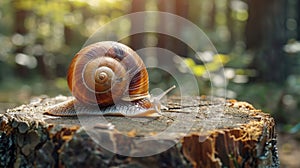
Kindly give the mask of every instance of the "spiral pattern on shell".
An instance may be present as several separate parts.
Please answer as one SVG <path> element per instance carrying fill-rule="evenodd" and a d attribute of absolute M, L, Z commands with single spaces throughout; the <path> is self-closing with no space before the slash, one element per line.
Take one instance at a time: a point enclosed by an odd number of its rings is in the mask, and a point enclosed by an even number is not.
<path fill-rule="evenodd" d="M 67 77 L 69 88 L 74 96 L 81 102 L 89 104 L 98 104 L 101 106 L 109 106 L 122 99 L 124 101 L 135 101 L 149 96 L 148 87 L 148 74 L 145 66 L 141 58 L 130 48 L 120 43 L 109 41 L 105 41 L 92 44 L 84 48 L 77 53 L 73 59 L 70 65 Z"/>

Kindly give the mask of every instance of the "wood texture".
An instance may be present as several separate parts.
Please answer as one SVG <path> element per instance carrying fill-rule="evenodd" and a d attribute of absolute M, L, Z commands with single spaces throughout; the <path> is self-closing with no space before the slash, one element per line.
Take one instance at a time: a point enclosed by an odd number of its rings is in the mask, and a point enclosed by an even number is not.
<path fill-rule="evenodd" d="M 276 145 L 275 123 L 271 116 L 256 109 L 248 103 L 209 97 L 192 97 L 188 98 L 170 97 L 166 103 L 169 110 L 163 111 L 162 116 L 157 118 L 104 117 L 99 116 L 55 117 L 42 114 L 45 107 L 70 99 L 70 97 L 58 96 L 54 98 L 42 97 L 33 98 L 29 104 L 10 109 L 5 113 L 0 115 L 0 167 L 279 167 L 279 162 Z M 102 122 L 103 118 L 107 123 Z"/>

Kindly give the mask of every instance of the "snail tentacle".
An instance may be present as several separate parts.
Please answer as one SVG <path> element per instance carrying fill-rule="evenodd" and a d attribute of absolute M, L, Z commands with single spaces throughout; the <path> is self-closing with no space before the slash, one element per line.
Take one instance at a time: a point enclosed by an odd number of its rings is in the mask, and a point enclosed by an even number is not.
<path fill-rule="evenodd" d="M 165 96 L 171 91 L 177 87 L 174 85 L 159 95 L 155 97 L 151 97 L 150 101 L 152 102 L 154 106 L 156 111 L 160 114 L 161 114 L 161 109 L 167 109 L 165 110 L 169 109 L 165 106 L 161 104 L 161 99 Z"/>

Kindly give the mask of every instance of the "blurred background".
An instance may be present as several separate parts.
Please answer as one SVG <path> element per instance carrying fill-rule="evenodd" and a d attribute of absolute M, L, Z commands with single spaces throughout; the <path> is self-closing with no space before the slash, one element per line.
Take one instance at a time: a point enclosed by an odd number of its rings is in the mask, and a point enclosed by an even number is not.
<path fill-rule="evenodd" d="M 123 39 L 121 41 L 136 50 L 151 46 L 164 48 L 173 52 L 182 57 L 194 73 L 198 81 L 201 94 L 209 94 L 206 90 L 212 85 L 218 87 L 218 75 L 212 82 L 207 77 L 207 73 L 213 73 L 222 69 L 227 80 L 222 88 L 226 87 L 226 93 L 227 97 L 249 102 L 257 108 L 269 113 L 275 118 L 278 127 L 279 137 L 279 151 L 282 167 L 299 167 L 300 161 L 296 159 L 300 152 L 299 148 L 300 134 L 300 36 L 300 0 L 277 0 L 269 1 L 253 0 L 249 1 L 243 0 L 147 0 L 18 0 L 0 0 L 0 108 L 3 112 L 7 108 L 29 102 L 31 96 L 44 95 L 55 96 L 59 94 L 70 95 L 65 78 L 68 66 L 75 53 L 79 51 L 87 39 L 100 27 L 114 19 L 133 12 L 146 11 L 160 11 L 173 13 L 187 19 L 202 29 L 216 47 L 218 54 L 207 51 L 192 51 L 188 46 L 177 39 L 163 34 L 147 33 L 133 35 Z M 137 20 L 130 20 L 117 27 L 112 27 L 118 32 L 112 35 L 117 39 L 133 30 L 137 26 L 153 26 L 162 27 L 166 21 L 158 18 L 150 19 L 141 18 Z M 184 26 L 179 24 L 173 27 L 180 33 L 186 33 Z M 149 78 L 162 78 L 161 73 L 153 73 Z M 157 85 L 162 82 L 157 79 Z M 218 92 L 214 93 L 218 96 Z"/>

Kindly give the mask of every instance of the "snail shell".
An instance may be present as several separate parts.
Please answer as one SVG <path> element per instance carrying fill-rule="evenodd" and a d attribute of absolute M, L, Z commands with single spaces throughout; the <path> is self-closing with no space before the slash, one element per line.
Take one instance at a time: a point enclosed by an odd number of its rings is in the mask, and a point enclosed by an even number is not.
<path fill-rule="evenodd" d="M 149 97 L 148 86 L 148 74 L 145 65 L 139 56 L 130 48 L 120 43 L 114 42 L 107 41 L 103 42 L 99 42 L 88 46 L 77 53 L 71 63 L 67 77 L 68 85 L 74 97 L 82 103 L 93 104 L 98 104 L 103 107 L 114 104 L 121 99 L 127 101 L 131 101 Z"/>
<path fill-rule="evenodd" d="M 137 53 L 127 46 L 117 42 L 108 41 L 104 41 L 89 45 L 78 52 L 73 59 L 70 65 L 67 77 L 68 85 L 71 92 L 75 99 L 55 105 L 47 109 L 46 113 L 51 115 L 66 116 L 81 114 L 121 115 L 126 116 L 146 116 L 160 113 L 161 103 L 158 101 L 171 90 L 176 87 L 174 86 L 159 96 L 151 98 L 148 89 L 149 88 L 148 73 L 142 60 Z M 90 106 L 96 108 L 97 106 L 98 110 L 91 110 Z M 75 111 L 74 104 L 78 105 Z"/>

